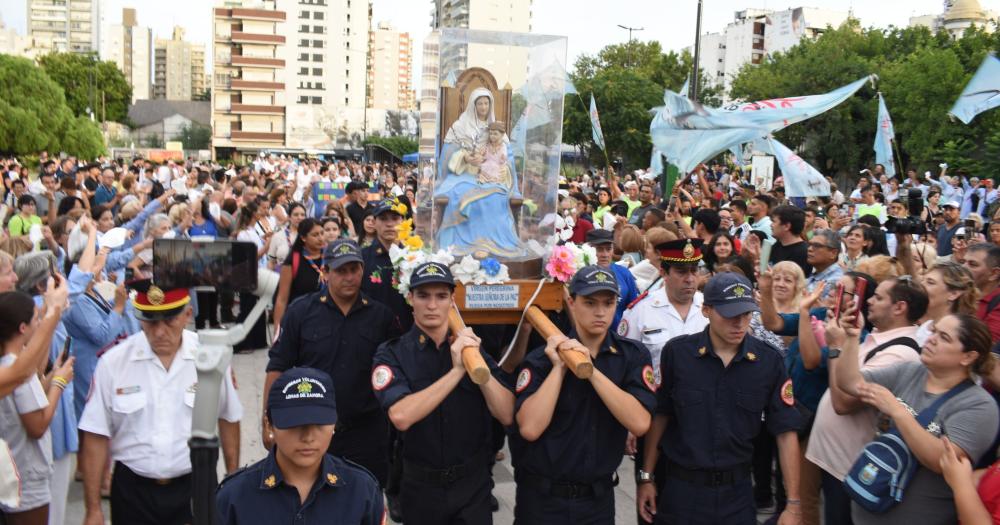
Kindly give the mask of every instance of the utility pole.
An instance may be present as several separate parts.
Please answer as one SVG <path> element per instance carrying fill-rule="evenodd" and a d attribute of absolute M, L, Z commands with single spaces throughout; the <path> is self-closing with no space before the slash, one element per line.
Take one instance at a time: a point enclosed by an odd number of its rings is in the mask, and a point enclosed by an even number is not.
<path fill-rule="evenodd" d="M 690 100 L 697 102 L 698 100 L 699 74 L 700 70 L 700 47 L 703 0 L 698 0 L 697 8 L 696 31 L 696 35 L 693 62 L 693 66 L 692 81 L 689 87 L 689 96 Z"/>
<path fill-rule="evenodd" d="M 632 33 L 644 30 L 644 27 L 630 27 L 619 24 L 618 23 L 618 27 L 626 30 L 629 32 L 627 52 L 627 56 L 628 66 L 631 67 L 632 65 Z"/>

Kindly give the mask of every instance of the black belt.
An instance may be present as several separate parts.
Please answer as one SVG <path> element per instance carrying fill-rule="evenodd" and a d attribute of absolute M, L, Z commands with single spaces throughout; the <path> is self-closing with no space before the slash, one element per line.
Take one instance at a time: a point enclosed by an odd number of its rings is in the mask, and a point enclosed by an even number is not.
<path fill-rule="evenodd" d="M 450 485 L 475 473 L 488 471 L 489 463 L 486 456 L 481 453 L 475 453 L 470 461 L 460 464 L 454 465 L 444 468 L 433 468 L 404 459 L 403 464 L 403 477 L 415 481 L 442 486 Z"/>
<path fill-rule="evenodd" d="M 518 484 L 522 484 L 526 487 L 545 495 L 568 499 L 588 499 L 605 494 L 617 484 L 616 479 L 611 476 L 589 483 L 584 483 L 556 480 L 542 476 L 526 473 L 521 473 L 516 476 Z"/>
<path fill-rule="evenodd" d="M 116 462 L 114 475 L 119 477 L 119 481 L 123 481 L 126 478 L 141 484 L 148 484 L 160 486 L 166 486 L 176 483 L 188 481 L 191 477 L 191 473 L 172 478 L 149 478 L 138 474 L 121 462 Z"/>
<path fill-rule="evenodd" d="M 713 470 L 689 469 L 671 461 L 667 461 L 667 474 L 672 477 L 691 483 L 709 487 L 717 487 L 721 486 L 732 485 L 749 477 L 751 472 L 751 468 L 750 464 L 743 464 L 728 470 Z"/>

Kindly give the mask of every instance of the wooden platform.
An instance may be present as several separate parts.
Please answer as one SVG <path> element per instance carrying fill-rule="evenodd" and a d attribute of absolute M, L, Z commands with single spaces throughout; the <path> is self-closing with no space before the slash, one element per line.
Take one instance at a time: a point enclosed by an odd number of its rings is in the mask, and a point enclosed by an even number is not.
<path fill-rule="evenodd" d="M 457 284 L 455 292 L 455 301 L 466 324 L 516 324 L 520 319 L 538 285 L 538 280 L 519 280 L 510 281 L 502 285 L 467 285 Z M 563 282 L 546 282 L 533 303 L 544 311 L 562 311 L 564 303 Z"/>

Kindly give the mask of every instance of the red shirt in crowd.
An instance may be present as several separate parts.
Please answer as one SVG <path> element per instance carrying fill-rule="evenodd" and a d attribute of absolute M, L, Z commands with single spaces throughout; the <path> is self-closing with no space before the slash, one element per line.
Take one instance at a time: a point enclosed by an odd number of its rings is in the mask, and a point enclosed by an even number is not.
<path fill-rule="evenodd" d="M 594 229 L 594 225 L 590 221 L 581 218 L 577 218 L 573 228 L 573 234 L 569 241 L 575 244 L 583 244 L 586 239 L 586 234 L 590 231 Z"/>
<path fill-rule="evenodd" d="M 1000 294 L 1000 286 L 989 294 L 981 298 L 979 301 L 977 312 L 977 317 L 984 321 L 988 328 L 994 341 L 1000 340 L 1000 305 L 994 307 L 991 311 L 987 312 L 990 302 Z"/>

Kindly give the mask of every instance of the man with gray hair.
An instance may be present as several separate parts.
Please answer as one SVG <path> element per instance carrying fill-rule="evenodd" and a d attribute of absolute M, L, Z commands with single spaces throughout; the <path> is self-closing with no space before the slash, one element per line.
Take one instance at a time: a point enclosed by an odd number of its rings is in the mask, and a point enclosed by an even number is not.
<path fill-rule="evenodd" d="M 838 233 L 830 229 L 821 229 L 815 231 L 807 247 L 807 263 L 813 267 L 813 272 L 807 279 L 807 288 L 809 292 L 813 292 L 817 286 L 823 285 L 824 289 L 821 299 L 826 299 L 844 274 L 843 269 L 838 263 L 841 247 L 841 240 Z"/>
<path fill-rule="evenodd" d="M 48 280 L 52 275 L 57 262 L 55 255 L 50 251 L 45 250 L 22 255 L 14 260 L 14 271 L 18 276 L 17 289 L 33 296 L 44 294 L 48 284 Z"/>

